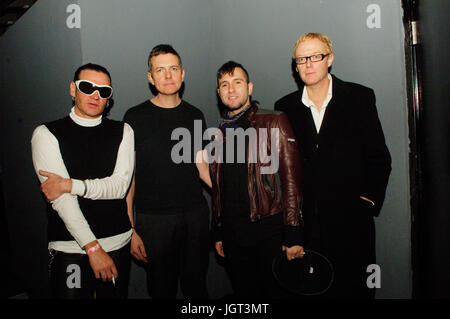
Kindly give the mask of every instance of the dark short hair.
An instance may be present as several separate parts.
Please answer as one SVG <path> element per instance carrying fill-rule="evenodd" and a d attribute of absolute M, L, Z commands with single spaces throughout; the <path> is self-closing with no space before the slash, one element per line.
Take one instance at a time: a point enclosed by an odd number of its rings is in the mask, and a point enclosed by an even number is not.
<path fill-rule="evenodd" d="M 161 54 L 169 54 L 169 53 L 174 55 L 178 57 L 180 67 L 182 67 L 182 63 L 180 55 L 178 53 L 171 45 L 167 44 L 159 44 L 152 49 L 149 55 L 148 60 L 149 71 L 151 72 L 151 58 L 152 58 Z"/>
<path fill-rule="evenodd" d="M 91 63 L 87 63 L 87 64 L 81 66 L 75 71 L 74 78 L 74 82 L 78 80 L 79 80 L 79 76 L 82 70 L 92 70 L 100 72 L 106 74 L 109 78 L 111 83 L 111 80 L 112 82 L 111 76 L 108 70 L 104 67 L 100 65 Z"/>
<path fill-rule="evenodd" d="M 244 72 L 246 76 L 247 83 L 251 82 L 250 81 L 249 76 L 247 71 L 243 66 L 243 65 L 234 61 L 228 61 L 221 66 L 217 72 L 217 85 L 219 84 L 219 80 L 226 74 L 233 74 L 235 69 L 238 67 L 242 69 Z"/>

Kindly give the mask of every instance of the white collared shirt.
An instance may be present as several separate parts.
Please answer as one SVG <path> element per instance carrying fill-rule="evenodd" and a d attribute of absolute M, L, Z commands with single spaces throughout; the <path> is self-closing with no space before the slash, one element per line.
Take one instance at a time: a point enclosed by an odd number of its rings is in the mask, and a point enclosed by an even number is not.
<path fill-rule="evenodd" d="M 65 193 L 52 202 L 52 207 L 58 214 L 64 222 L 66 227 L 74 238 L 74 241 L 62 241 L 50 242 L 48 248 L 69 253 L 86 253 L 82 249 L 85 245 L 97 239 L 92 232 L 78 204 L 77 196 L 82 196 L 85 191 L 84 183 L 80 180 L 72 179 L 72 190 L 70 194 Z M 133 174 L 134 166 L 134 133 L 131 127 L 125 122 L 123 136 L 118 152 L 115 167 L 112 175 L 101 179 L 85 180 L 86 186 L 86 192 L 83 198 L 96 199 L 117 199 L 125 196 Z M 48 179 L 39 174 L 39 169 L 59 175 L 64 178 L 70 178 L 61 154 L 58 141 L 45 125 L 40 125 L 34 130 L 31 141 L 33 162 L 36 173 L 41 183 Z M 128 231 L 111 237 L 98 239 L 101 246 L 106 252 L 118 249 L 126 245 L 131 239 L 132 229 Z M 101 124 L 103 118 L 87 119 L 76 116 L 73 107 L 69 116 L 76 124 L 86 127 L 91 127 Z"/>
<path fill-rule="evenodd" d="M 317 132 L 318 133 L 319 133 L 327 106 L 329 103 L 332 97 L 332 76 L 328 73 L 329 84 L 327 96 L 322 105 L 319 112 L 313 102 L 311 101 L 309 97 L 305 86 L 303 90 L 302 99 L 302 103 L 309 108 L 310 108 L 315 125 Z"/>

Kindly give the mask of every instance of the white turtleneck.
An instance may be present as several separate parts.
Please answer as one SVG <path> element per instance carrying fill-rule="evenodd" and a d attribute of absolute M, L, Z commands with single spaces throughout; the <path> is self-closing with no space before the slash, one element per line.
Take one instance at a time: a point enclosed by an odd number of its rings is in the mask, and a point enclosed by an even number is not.
<path fill-rule="evenodd" d="M 98 239 L 92 232 L 78 204 L 77 196 L 96 200 L 105 199 L 117 199 L 125 196 L 133 174 L 134 166 L 134 133 L 131 127 L 125 123 L 124 127 L 123 138 L 119 147 L 115 168 L 112 175 L 101 179 L 85 180 L 86 186 L 86 193 L 83 181 L 72 179 L 72 190 L 70 194 L 64 194 L 52 202 L 52 206 L 64 222 L 66 227 L 76 241 L 58 241 L 49 243 L 49 248 L 68 253 L 86 253 L 82 249 L 85 245 L 97 239 L 104 250 L 108 252 L 121 248 L 131 240 L 132 230 L 111 237 Z M 47 179 L 39 174 L 39 169 L 59 175 L 64 178 L 70 178 L 61 155 L 58 141 L 45 125 L 41 125 L 34 130 L 31 141 L 33 162 L 36 173 L 41 183 Z M 102 121 L 102 116 L 94 119 L 79 118 L 73 107 L 69 116 L 76 124 L 86 127 L 98 126 Z"/>

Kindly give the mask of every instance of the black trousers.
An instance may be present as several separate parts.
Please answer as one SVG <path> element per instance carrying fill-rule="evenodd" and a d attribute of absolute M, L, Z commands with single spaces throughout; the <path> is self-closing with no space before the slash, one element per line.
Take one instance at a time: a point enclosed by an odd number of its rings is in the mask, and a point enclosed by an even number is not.
<path fill-rule="evenodd" d="M 206 279 L 209 257 L 209 210 L 206 201 L 197 206 L 187 208 L 181 211 L 173 212 L 165 212 L 165 214 L 137 214 L 135 227 L 138 234 L 142 239 L 146 250 L 148 261 L 145 265 L 147 274 L 147 281 L 150 294 L 154 299 L 171 299 L 176 298 L 179 281 L 184 298 L 191 299 L 201 299 L 208 298 Z"/>
<path fill-rule="evenodd" d="M 270 237 L 261 240 L 251 245 L 241 245 L 235 241 L 223 239 L 223 245 L 226 261 L 226 267 L 229 273 L 234 292 L 234 296 L 239 299 L 255 299 L 268 298 L 272 299 L 289 298 L 294 298 L 295 296 L 286 291 L 277 283 L 272 271 L 272 260 L 282 252 L 282 233 L 280 232 Z"/>
<path fill-rule="evenodd" d="M 130 264 L 130 243 L 122 248 L 108 253 L 112 259 L 118 271 L 118 277 L 115 281 L 115 285 L 109 281 L 104 282 L 100 279 L 96 279 L 93 271 L 90 265 L 88 256 L 84 254 L 71 254 L 53 250 L 49 251 L 49 274 L 52 293 L 52 297 L 56 299 L 123 299 L 127 298 L 129 280 Z"/>
<path fill-rule="evenodd" d="M 372 264 L 376 264 L 375 243 L 375 225 L 373 217 L 373 208 L 356 196 L 356 200 L 350 203 L 343 203 L 334 209 L 330 207 L 326 210 L 320 211 L 313 206 L 304 206 L 304 213 L 309 218 L 305 222 L 307 237 L 307 247 L 321 253 L 329 259 L 334 268 L 334 280 L 330 288 L 321 295 L 311 298 L 334 299 L 374 299 L 376 289 L 367 287 L 367 278 L 371 275 L 367 271 L 367 267 Z M 327 213 L 331 210 L 333 214 Z"/>

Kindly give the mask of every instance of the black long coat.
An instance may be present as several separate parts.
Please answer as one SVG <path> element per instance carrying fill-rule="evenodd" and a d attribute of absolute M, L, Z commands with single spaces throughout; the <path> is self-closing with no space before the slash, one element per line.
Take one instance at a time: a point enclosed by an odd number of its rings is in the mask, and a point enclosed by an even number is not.
<path fill-rule="evenodd" d="M 375 263 L 375 235 L 374 216 L 378 216 L 384 200 L 386 187 L 391 169 L 391 158 L 385 143 L 384 136 L 375 105 L 375 96 L 373 90 L 358 84 L 341 81 L 333 75 L 332 99 L 327 106 L 319 135 L 316 130 L 310 109 L 302 103 L 303 88 L 282 98 L 275 103 L 275 109 L 286 113 L 297 136 L 303 168 L 303 184 L 304 204 L 303 209 L 307 239 L 306 246 L 320 251 L 329 258 L 335 268 L 335 282 L 325 296 L 334 297 L 372 297 L 374 292 L 367 289 L 366 280 L 370 273 L 366 272 L 367 266 Z M 362 196 L 367 197 L 375 203 L 374 207 L 359 198 Z"/>

